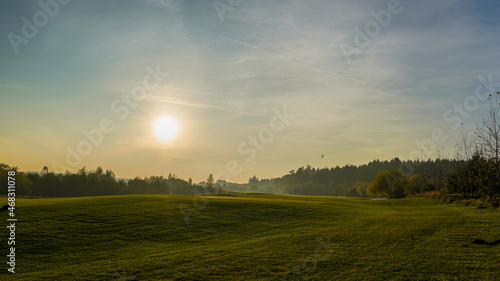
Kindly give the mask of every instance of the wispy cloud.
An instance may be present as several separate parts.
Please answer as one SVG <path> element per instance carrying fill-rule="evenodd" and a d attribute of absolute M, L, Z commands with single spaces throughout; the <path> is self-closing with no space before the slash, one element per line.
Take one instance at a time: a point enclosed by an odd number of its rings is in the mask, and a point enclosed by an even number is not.
<path fill-rule="evenodd" d="M 199 94 L 206 95 L 216 96 L 224 98 L 229 98 L 229 96 L 218 94 L 202 91 L 192 90 L 188 89 L 176 88 L 178 87 L 160 86 L 163 88 L 171 89 L 173 90 L 186 92 Z"/>
<path fill-rule="evenodd" d="M 296 117 L 287 129 L 278 136 L 254 162 L 248 163 L 239 180 L 257 173 L 260 177 L 275 176 L 277 172 L 308 163 L 309 155 L 328 154 L 336 157 L 324 165 L 369 161 L 374 157 L 390 158 L 397 154 L 406 154 L 415 148 L 414 139 L 426 135 L 436 127 L 448 128 L 449 124 L 442 120 L 443 112 L 475 91 L 478 75 L 493 75 L 495 81 L 500 81 L 498 70 L 500 21 L 495 13 L 500 6 L 492 1 L 451 0 L 447 1 L 402 1 L 404 8 L 379 35 L 348 64 L 339 46 L 340 41 L 353 42 L 356 28 L 364 29 L 367 22 L 374 20 L 370 12 L 386 9 L 387 1 L 256 1 L 246 1 L 225 15 L 222 24 L 210 1 L 150 0 L 113 2 L 78 1 L 66 6 L 36 38 L 27 45 L 23 54 L 12 59 L 9 41 L 0 46 L 0 53 L 5 59 L 0 66 L 0 87 L 2 98 L 8 96 L 8 102 L 0 102 L 0 117 L 25 116 L 37 111 L 37 118 L 18 118 L 16 131 L 49 124 L 45 135 L 58 145 L 44 146 L 52 154 L 65 154 L 65 144 L 81 139 L 81 129 L 93 127 L 102 118 L 113 116 L 108 105 L 141 83 L 148 66 L 158 65 L 170 75 L 159 88 L 149 93 L 149 100 L 140 103 L 105 141 L 102 162 L 117 156 L 121 160 L 111 163 L 120 167 L 126 163 L 125 155 L 143 156 L 137 165 L 152 163 L 150 169 L 162 162 L 157 157 L 166 155 L 188 173 L 205 173 L 223 166 L 230 159 L 242 159 L 236 148 L 239 144 L 269 124 L 273 108 L 282 108 L 285 104 Z M 160 114 L 173 114 L 186 122 L 186 135 L 180 143 L 197 140 L 163 153 L 146 128 Z M 33 10 L 15 0 L 7 9 L 0 9 L 3 34 L 20 29 L 19 17 L 33 15 Z M 26 139 L 36 143 L 37 136 L 22 135 Z"/>
<path fill-rule="evenodd" d="M 204 103 L 197 103 L 184 101 L 181 99 L 170 97 L 152 95 L 148 95 L 148 99 L 155 102 L 159 102 L 164 103 L 173 104 L 191 107 L 202 108 L 206 108 L 222 110 L 225 109 L 221 106 Z"/>

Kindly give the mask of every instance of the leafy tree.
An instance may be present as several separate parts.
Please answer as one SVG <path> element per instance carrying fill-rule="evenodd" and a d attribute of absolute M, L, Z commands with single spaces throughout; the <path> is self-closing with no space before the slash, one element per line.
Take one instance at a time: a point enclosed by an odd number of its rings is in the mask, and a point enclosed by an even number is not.
<path fill-rule="evenodd" d="M 214 184 L 215 180 L 214 179 L 213 174 L 210 174 L 207 179 L 207 186 L 210 188 L 212 188 Z"/>
<path fill-rule="evenodd" d="M 378 173 L 375 177 L 374 181 L 369 185 L 368 190 L 371 194 L 378 195 L 386 195 L 390 198 L 402 198 L 406 196 L 405 191 L 408 185 L 408 181 L 399 170 L 385 170 Z"/>
<path fill-rule="evenodd" d="M 252 185 L 253 184 L 258 184 L 259 180 L 255 175 L 254 176 L 249 178 L 248 184 Z"/>
<path fill-rule="evenodd" d="M 360 194 L 359 194 L 357 189 L 355 188 L 351 188 L 349 192 L 347 194 L 348 197 L 360 197 Z"/>
<path fill-rule="evenodd" d="M 365 197 L 367 196 L 367 189 L 370 184 L 371 183 L 363 182 L 356 182 L 354 188 L 356 188 L 357 192 L 360 196 Z"/>
<path fill-rule="evenodd" d="M 409 194 L 417 194 L 425 190 L 426 186 L 426 182 L 424 178 L 421 175 L 417 174 L 413 174 L 415 175 L 411 175 L 408 179 L 408 183 L 407 192 Z"/>
<path fill-rule="evenodd" d="M 9 178 L 8 171 L 15 171 L 14 179 L 15 177 L 15 189 L 16 195 L 31 195 L 31 183 L 30 179 L 25 176 L 24 174 L 19 171 L 17 167 L 12 167 L 4 163 L 0 163 L 0 194 L 7 194 L 8 190 L 8 176 Z"/>
<path fill-rule="evenodd" d="M 17 172 L 17 167 L 11 167 L 8 165 L 4 163 L 0 163 L 0 193 L 3 194 L 7 194 L 8 186 L 8 172 L 11 170 L 13 170 Z"/>

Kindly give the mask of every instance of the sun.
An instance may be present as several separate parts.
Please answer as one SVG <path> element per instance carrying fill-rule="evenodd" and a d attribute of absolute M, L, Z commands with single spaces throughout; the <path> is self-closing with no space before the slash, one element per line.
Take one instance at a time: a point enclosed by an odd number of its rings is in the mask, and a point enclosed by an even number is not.
<path fill-rule="evenodd" d="M 173 118 L 169 116 L 162 116 L 155 121 L 153 125 L 154 131 L 156 137 L 163 142 L 167 142 L 172 140 L 173 139 L 174 139 L 178 132 L 178 125 L 177 121 Z"/>

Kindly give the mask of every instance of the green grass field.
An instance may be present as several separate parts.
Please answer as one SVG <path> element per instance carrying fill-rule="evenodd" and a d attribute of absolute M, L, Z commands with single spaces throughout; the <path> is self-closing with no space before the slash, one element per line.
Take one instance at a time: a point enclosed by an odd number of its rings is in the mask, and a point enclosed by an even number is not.
<path fill-rule="evenodd" d="M 476 238 L 491 242 L 500 239 L 500 211 L 490 209 L 478 209 L 425 198 L 375 201 L 363 199 L 243 194 L 230 196 L 208 196 L 196 202 L 207 204 L 190 217 L 188 225 L 179 208 L 180 203 L 194 209 L 192 196 L 149 195 L 42 199 L 17 199 L 16 256 L 16 274 L 6 273 L 8 266 L 4 261 L 0 280 L 331 280 L 500 280 L 500 246 L 472 244 Z M 8 254 L 6 238 L 2 237 L 1 248 L 3 257 Z M 7 214 L 3 211 L 4 225 Z M 8 233 L 4 226 L 2 233 Z"/>

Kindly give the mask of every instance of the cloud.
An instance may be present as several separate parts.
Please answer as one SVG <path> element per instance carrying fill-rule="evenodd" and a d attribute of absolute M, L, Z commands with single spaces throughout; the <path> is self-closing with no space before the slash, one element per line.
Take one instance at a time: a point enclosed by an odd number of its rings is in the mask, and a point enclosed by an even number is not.
<path fill-rule="evenodd" d="M 221 106 L 213 105 L 206 103 L 197 103 L 184 101 L 183 99 L 176 98 L 165 96 L 148 95 L 148 100 L 155 102 L 159 102 L 164 103 L 179 105 L 191 107 L 202 108 L 206 109 L 208 108 L 212 109 L 225 110 L 225 108 Z"/>
<path fill-rule="evenodd" d="M 0 104 L 2 115 L 21 114 L 14 111 L 45 107 L 41 112 L 51 112 L 52 116 L 68 116 L 68 111 L 78 111 L 79 119 L 53 121 L 49 115 L 39 117 L 37 121 L 65 131 L 57 142 L 79 139 L 81 130 L 88 127 L 88 118 L 109 114 L 108 104 L 142 82 L 147 66 L 158 66 L 169 75 L 127 119 L 117 125 L 116 135 L 110 135 L 103 146 L 117 153 L 131 154 L 145 152 L 144 162 L 157 156 L 158 147 L 154 139 L 142 137 L 143 129 L 157 114 L 176 113 L 188 124 L 190 145 L 186 145 L 181 152 L 162 153 L 181 157 L 189 168 L 211 165 L 224 165 L 228 159 L 241 159 L 235 147 L 269 123 L 273 108 L 288 107 L 297 117 L 260 156 L 278 167 L 303 163 L 308 155 L 333 152 L 339 164 L 380 156 L 377 151 L 385 151 L 382 156 L 391 158 L 391 153 L 405 153 L 414 149 L 414 138 L 425 136 L 435 127 L 450 127 L 442 118 L 442 113 L 474 92 L 478 76 L 492 74 L 495 82 L 500 80 L 497 68 L 500 24 L 495 12 L 499 6 L 496 2 L 455 0 L 443 1 L 402 1 L 403 11 L 391 17 L 391 22 L 348 64 L 338 44 L 344 41 L 352 44 L 356 28 L 362 29 L 373 17 L 370 12 L 385 9 L 388 1 L 262 1 L 247 1 L 225 13 L 221 23 L 211 1 L 149 0 L 112 2 L 84 1 L 65 6 L 18 57 L 11 58 L 11 47 L 0 49 L 8 59 L 0 67 L 0 88 L 3 94 L 24 105 L 13 108 Z M 19 30 L 19 18 L 5 18 L 5 30 Z M 33 119 L 19 120 L 19 131 L 29 126 Z M 244 169 L 250 173 L 264 162 L 253 162 Z M 18 5 L 16 15 L 34 14 Z M 19 90 L 25 91 L 22 96 L 12 95 Z M 274 170 L 262 171 L 270 176 Z M 63 100 L 66 109 L 58 107 Z"/>

